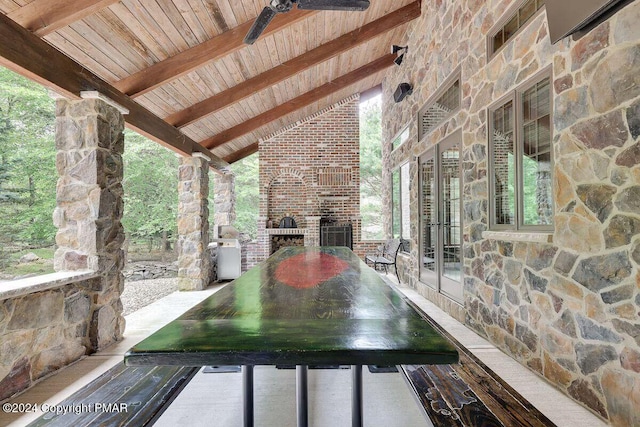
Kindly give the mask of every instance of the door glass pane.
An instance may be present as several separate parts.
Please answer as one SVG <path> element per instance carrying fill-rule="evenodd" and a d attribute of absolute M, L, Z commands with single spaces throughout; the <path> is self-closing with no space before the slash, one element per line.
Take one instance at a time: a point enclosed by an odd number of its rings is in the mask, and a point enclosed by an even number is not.
<path fill-rule="evenodd" d="M 423 227 L 422 240 L 421 244 L 422 264 L 422 270 L 436 271 L 436 262 L 437 222 L 437 210 L 435 188 L 435 160 L 432 158 L 421 164 L 421 203 L 421 223 Z"/>
<path fill-rule="evenodd" d="M 401 219 L 402 217 L 401 226 L 401 237 L 405 239 L 410 239 L 410 223 L 411 225 L 410 216 L 410 163 L 406 163 L 400 167 L 401 207 Z"/>
<path fill-rule="evenodd" d="M 442 275 L 456 281 L 461 281 L 461 256 L 460 252 L 461 246 L 461 187 L 459 160 L 460 151 L 458 146 L 454 146 L 443 151 L 440 158 L 441 162 L 441 183 L 443 234 L 442 238 L 443 254 L 443 270 Z"/>
<path fill-rule="evenodd" d="M 392 174 L 392 234 L 394 238 L 401 238 L 401 200 L 400 177 L 400 172 L 397 168 Z"/>
<path fill-rule="evenodd" d="M 491 141 L 491 153 L 493 177 L 492 183 L 493 187 L 493 219 L 497 225 L 515 225 L 515 180 L 514 135 L 514 115 L 513 102 L 510 101 L 492 112 L 492 123 L 493 133 Z"/>
<path fill-rule="evenodd" d="M 523 145 L 523 153 L 522 157 L 523 177 L 523 225 L 547 225 L 552 224 L 552 200 L 551 163 L 550 99 L 549 79 L 545 79 L 522 94 L 524 116 L 522 137 Z"/>

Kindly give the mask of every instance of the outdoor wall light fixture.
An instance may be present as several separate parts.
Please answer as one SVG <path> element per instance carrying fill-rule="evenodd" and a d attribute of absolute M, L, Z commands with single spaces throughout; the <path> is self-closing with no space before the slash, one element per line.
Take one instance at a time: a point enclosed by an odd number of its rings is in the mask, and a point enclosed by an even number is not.
<path fill-rule="evenodd" d="M 394 93 L 394 99 L 396 103 L 398 103 L 402 101 L 406 96 L 412 94 L 412 92 L 413 88 L 411 84 L 407 83 L 400 83 L 396 89 Z"/>
<path fill-rule="evenodd" d="M 394 54 L 398 54 L 397 58 L 394 61 L 395 64 L 399 66 L 402 62 L 405 54 L 408 50 L 408 46 L 404 46 L 394 45 L 392 47 L 392 53 Z"/>

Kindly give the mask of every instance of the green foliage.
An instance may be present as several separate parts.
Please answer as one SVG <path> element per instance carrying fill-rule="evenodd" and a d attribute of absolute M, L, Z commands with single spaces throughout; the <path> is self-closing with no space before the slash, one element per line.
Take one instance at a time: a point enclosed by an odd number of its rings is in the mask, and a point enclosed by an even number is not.
<path fill-rule="evenodd" d="M 360 105 L 360 154 L 361 196 L 362 234 L 364 239 L 380 239 L 384 238 L 382 219 L 382 208 L 381 191 L 382 187 L 381 130 L 381 107 L 380 98 L 378 97 Z"/>
<path fill-rule="evenodd" d="M 254 154 L 230 165 L 231 169 L 236 176 L 235 180 L 236 202 L 236 213 L 237 217 L 233 226 L 240 231 L 249 234 L 254 240 L 257 236 L 257 221 L 259 210 L 259 159 L 258 154 Z"/>
<path fill-rule="evenodd" d="M 55 206 L 55 190 L 56 182 L 54 133 L 55 125 L 55 108 L 53 99 L 49 96 L 44 88 L 6 69 L 0 67 L 0 239 L 3 243 L 12 242 L 19 242 L 30 245 L 52 245 L 56 230 L 52 222 L 52 213 Z"/>
<path fill-rule="evenodd" d="M 125 130 L 124 175 L 123 183 L 125 207 L 122 221 L 126 232 L 134 238 L 160 238 L 165 232 L 168 237 L 177 236 L 178 184 L 178 176 L 179 160 L 173 152 L 133 132 Z"/>

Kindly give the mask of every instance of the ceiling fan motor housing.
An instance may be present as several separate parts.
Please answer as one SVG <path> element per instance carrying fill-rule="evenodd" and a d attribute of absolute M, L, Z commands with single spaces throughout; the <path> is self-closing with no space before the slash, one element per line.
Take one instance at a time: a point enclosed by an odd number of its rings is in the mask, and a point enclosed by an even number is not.
<path fill-rule="evenodd" d="M 278 12 L 279 13 L 283 13 L 288 11 L 292 9 L 293 7 L 293 3 L 295 3 L 291 0 L 272 0 L 270 4 L 271 8 Z"/>

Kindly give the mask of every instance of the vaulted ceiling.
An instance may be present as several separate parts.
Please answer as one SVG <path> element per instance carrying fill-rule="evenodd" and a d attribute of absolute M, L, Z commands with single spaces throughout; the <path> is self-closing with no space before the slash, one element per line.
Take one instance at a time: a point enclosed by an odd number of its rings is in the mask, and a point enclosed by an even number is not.
<path fill-rule="evenodd" d="M 129 127 L 174 150 L 189 155 L 197 151 L 210 156 L 212 168 L 222 169 L 231 163 L 256 152 L 259 140 L 355 93 L 371 94 L 380 86 L 386 69 L 393 65 L 392 44 L 399 44 L 405 39 L 406 25 L 420 15 L 420 0 L 373 0 L 366 11 L 316 11 L 295 9 L 277 15 L 254 45 L 243 44 L 243 39 L 255 19 L 270 0 L 0 0 L 0 63 L 37 81 L 68 97 L 79 97 L 81 91 L 98 91 L 131 111 L 125 118 Z"/>

